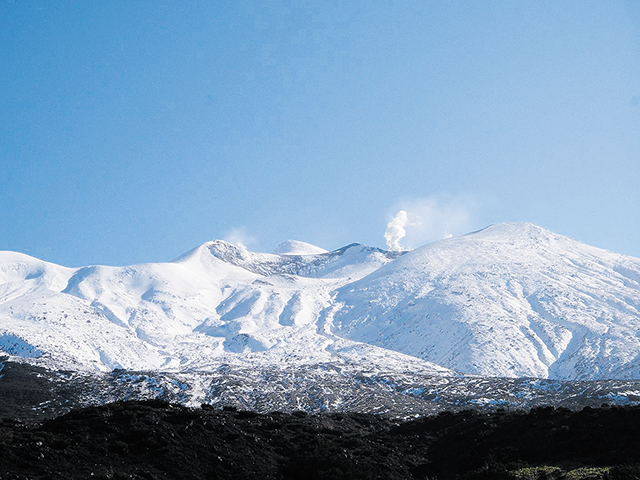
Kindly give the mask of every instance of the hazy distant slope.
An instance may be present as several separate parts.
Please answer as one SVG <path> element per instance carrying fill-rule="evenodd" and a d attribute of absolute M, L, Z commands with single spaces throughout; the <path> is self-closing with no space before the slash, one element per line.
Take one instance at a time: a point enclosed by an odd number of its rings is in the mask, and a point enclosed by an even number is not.
<path fill-rule="evenodd" d="M 535 376 L 570 379 L 621 378 L 640 378 L 638 359 L 640 352 L 640 260 L 591 247 L 530 224 L 499 224 L 466 236 L 448 239 L 416 249 L 360 280 L 339 289 L 335 299 L 336 306 L 329 316 L 334 334 L 413 355 L 459 371 L 494 376 Z"/>

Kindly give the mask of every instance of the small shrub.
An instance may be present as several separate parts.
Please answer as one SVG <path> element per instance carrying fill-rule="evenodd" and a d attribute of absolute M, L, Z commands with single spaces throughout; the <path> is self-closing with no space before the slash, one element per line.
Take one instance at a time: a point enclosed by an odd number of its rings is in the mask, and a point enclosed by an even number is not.
<path fill-rule="evenodd" d="M 540 466 L 538 467 L 529 467 L 523 468 L 510 472 L 513 478 L 517 480 L 555 480 L 564 478 L 564 471 L 558 467 L 552 466 Z"/>
<path fill-rule="evenodd" d="M 566 475 L 567 480 L 596 480 L 604 479 L 606 474 L 608 474 L 610 467 L 584 467 L 569 471 Z"/>

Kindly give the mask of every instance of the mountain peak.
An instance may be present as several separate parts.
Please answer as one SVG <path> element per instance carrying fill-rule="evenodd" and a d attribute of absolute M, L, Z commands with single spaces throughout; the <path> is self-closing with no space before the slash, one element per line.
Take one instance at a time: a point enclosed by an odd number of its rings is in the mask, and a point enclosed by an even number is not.
<path fill-rule="evenodd" d="M 561 236 L 549 230 L 534 224 L 526 222 L 503 222 L 490 225 L 482 229 L 465 234 L 461 238 L 469 237 L 488 238 L 493 237 L 496 239 L 514 239 L 518 238 L 523 239 L 528 238 L 533 240 L 537 240 L 553 238 L 560 238 Z"/>
<path fill-rule="evenodd" d="M 281 243 L 272 251 L 273 254 L 284 255 L 314 255 L 328 253 L 328 251 L 320 247 L 304 242 L 293 240 L 288 240 Z"/>
<path fill-rule="evenodd" d="M 353 340 L 370 343 L 431 361 L 458 371 L 491 376 L 527 376 L 569 379 L 628 378 L 637 374 L 640 339 L 637 335 L 640 299 L 640 260 L 589 246 L 529 223 L 500 223 L 467 235 L 425 245 L 383 266 L 368 276 L 339 289 L 335 301 L 341 308 L 332 312 L 333 334 Z"/>

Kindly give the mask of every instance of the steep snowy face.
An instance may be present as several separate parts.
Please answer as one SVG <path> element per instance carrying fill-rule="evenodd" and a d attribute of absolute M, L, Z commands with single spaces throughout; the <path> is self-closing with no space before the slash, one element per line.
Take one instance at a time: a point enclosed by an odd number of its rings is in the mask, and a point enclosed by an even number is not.
<path fill-rule="evenodd" d="M 326 323 L 334 334 L 358 341 L 370 343 L 414 356 L 463 372 L 495 376 L 532 376 L 565 379 L 640 378 L 640 260 L 591 247 L 530 224 L 499 224 L 466 236 L 443 240 L 412 251 L 360 280 L 338 289 L 333 310 L 327 313 Z"/>

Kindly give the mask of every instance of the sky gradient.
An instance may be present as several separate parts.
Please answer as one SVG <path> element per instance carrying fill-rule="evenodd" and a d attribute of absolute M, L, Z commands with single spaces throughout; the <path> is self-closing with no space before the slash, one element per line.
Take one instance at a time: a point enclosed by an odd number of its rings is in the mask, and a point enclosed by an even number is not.
<path fill-rule="evenodd" d="M 281 241 L 294 238 L 331 250 L 355 241 L 385 248 L 385 229 L 400 209 L 408 212 L 407 236 L 400 243 L 406 248 L 506 221 L 528 221 L 595 246 L 640 257 L 640 3 L 633 1 L 452 1 L 252 2 L 248 1 L 190 2 L 61 2 L 0 0 L 0 250 L 14 250 L 70 267 L 92 264 L 121 265 L 169 260 L 206 241 L 221 238 L 243 243 L 253 251 L 270 251 Z"/>

